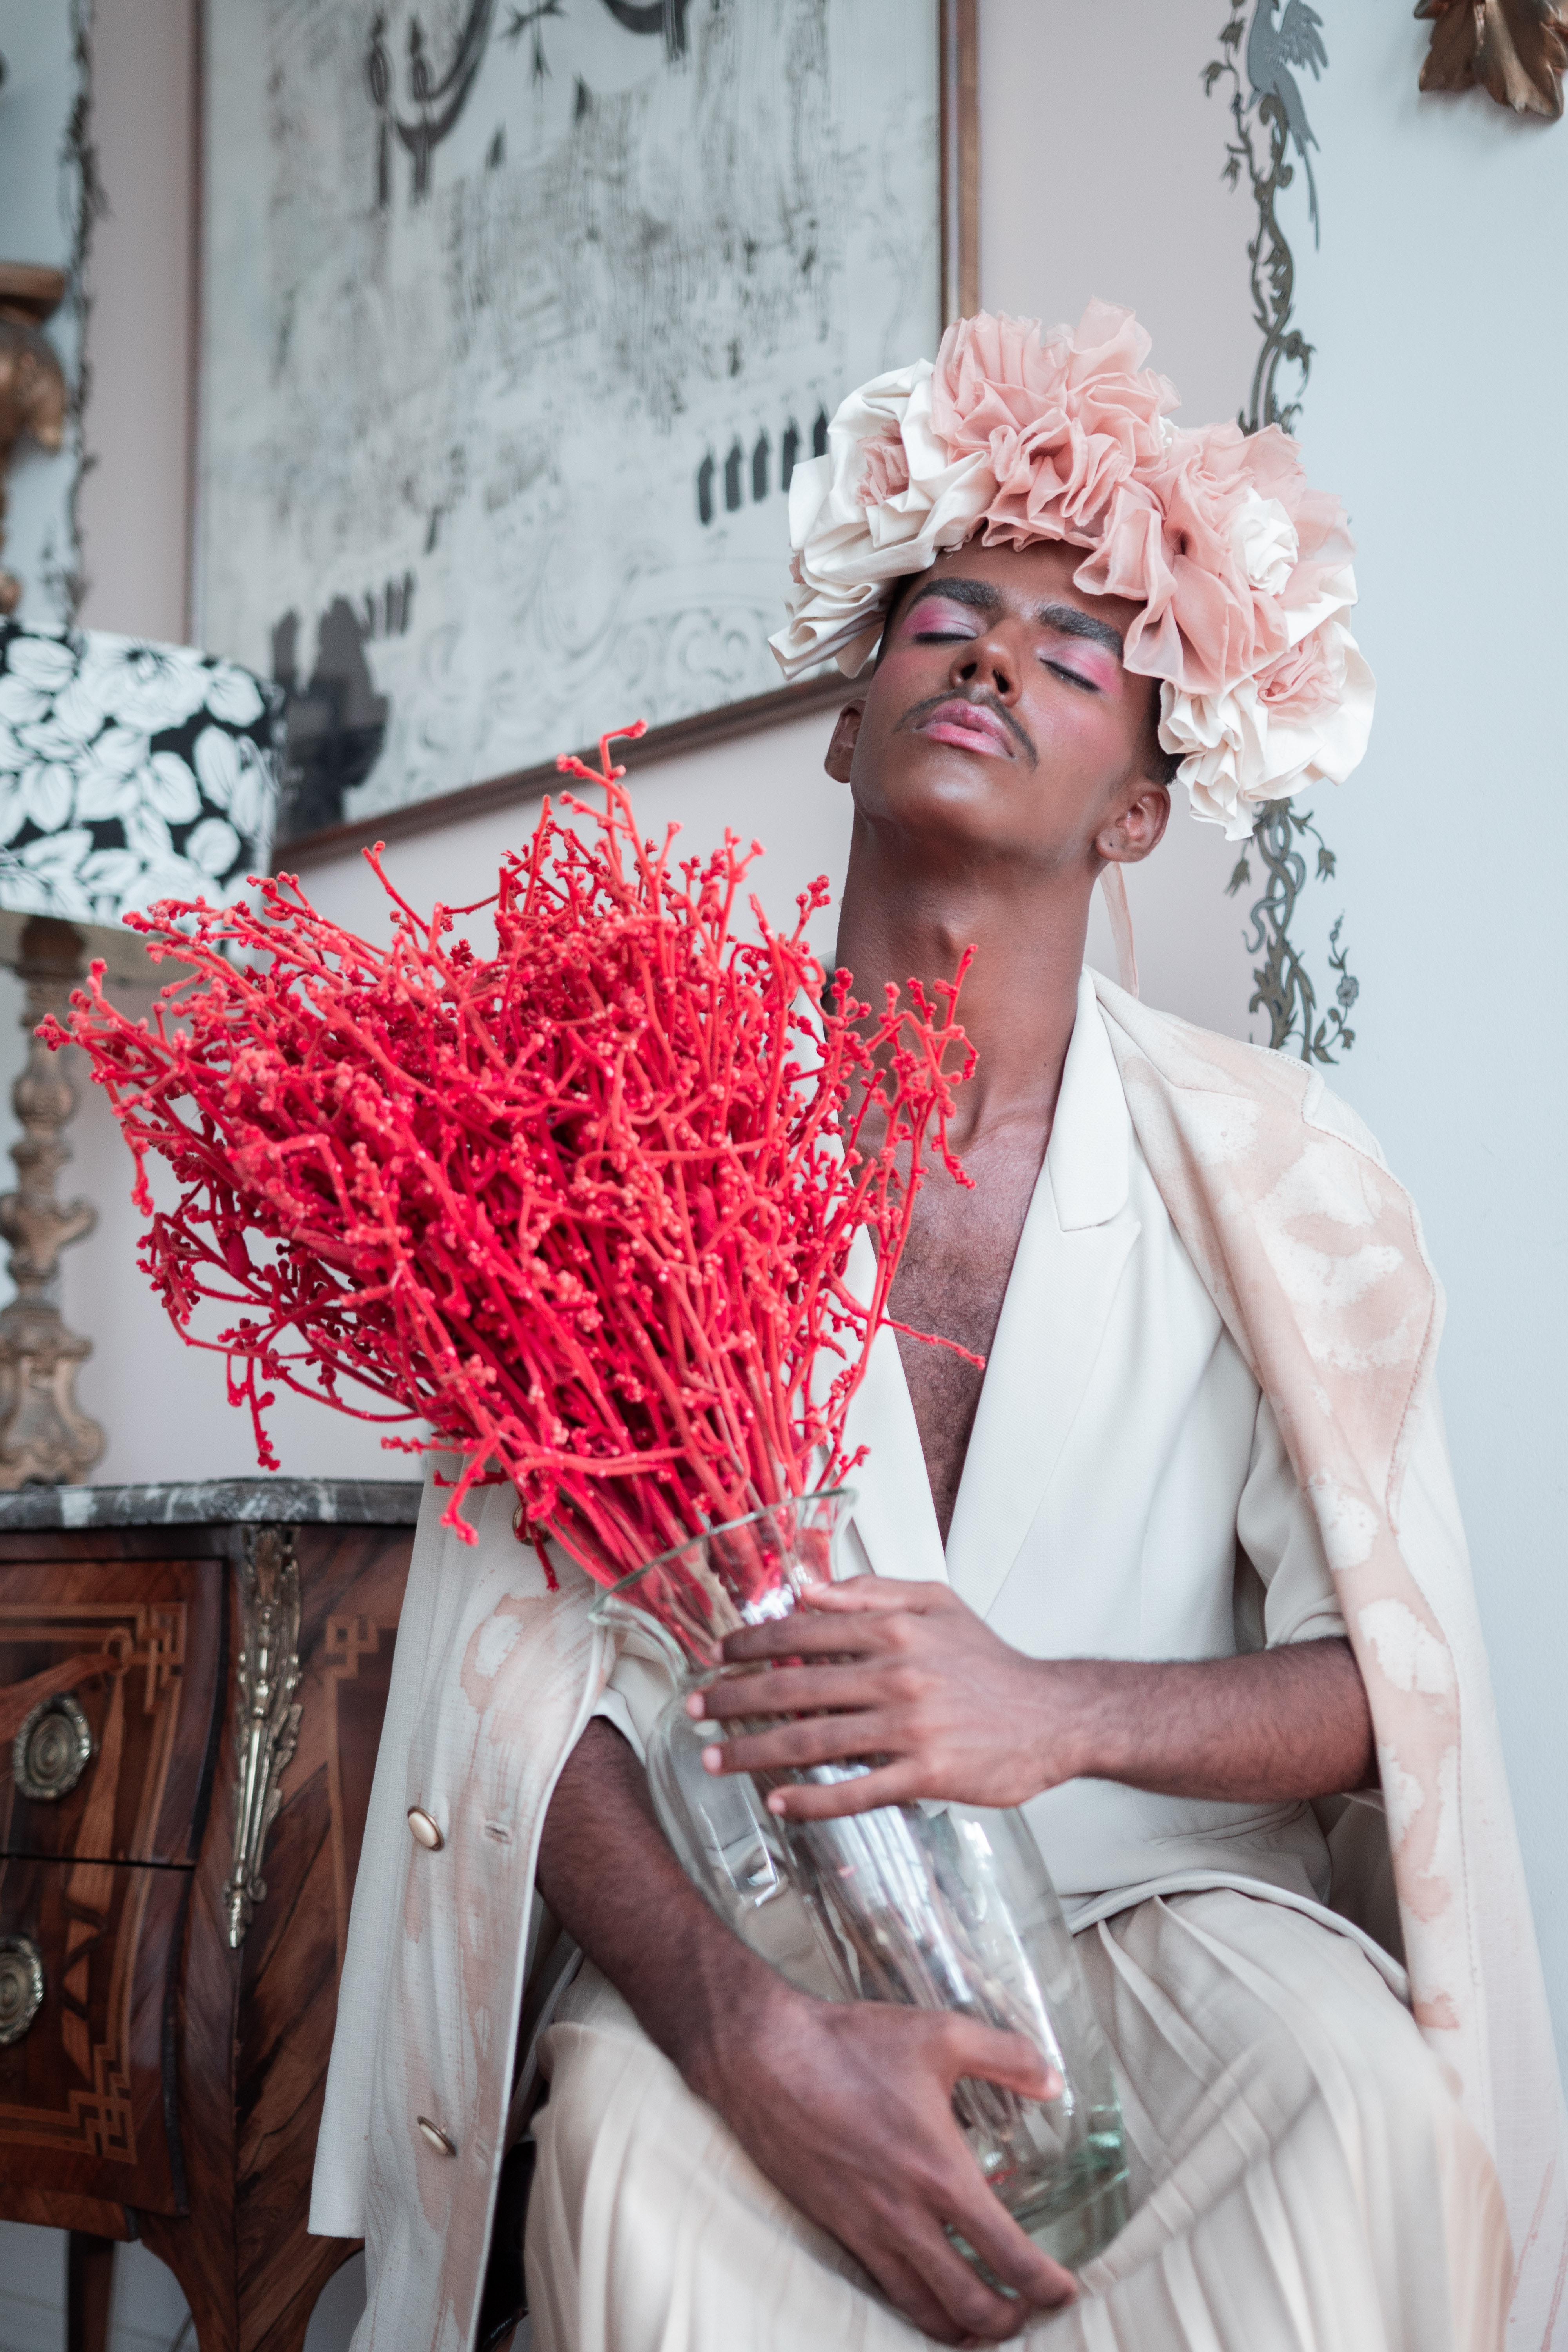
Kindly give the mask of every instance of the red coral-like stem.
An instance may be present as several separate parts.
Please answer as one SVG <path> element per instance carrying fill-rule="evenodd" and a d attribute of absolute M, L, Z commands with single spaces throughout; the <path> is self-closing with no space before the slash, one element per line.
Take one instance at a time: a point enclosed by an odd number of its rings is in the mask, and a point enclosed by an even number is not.
<path fill-rule="evenodd" d="M 952 1087 L 973 1064 L 953 1014 L 960 975 L 870 1014 L 841 971 L 827 988 L 805 933 L 829 895 L 824 879 L 799 897 L 794 929 L 736 938 L 731 924 L 757 845 L 672 864 L 673 834 L 645 843 L 604 738 L 598 772 L 565 759 L 562 770 L 603 790 L 604 810 L 566 798 L 591 832 L 560 823 L 548 801 L 530 842 L 505 861 L 492 901 L 497 952 L 479 957 L 442 905 L 422 918 L 387 881 L 379 844 L 365 855 L 393 905 L 392 945 L 378 949 L 313 909 L 289 875 L 258 883 L 259 907 L 164 902 L 133 921 L 153 954 L 185 965 L 147 1021 L 129 1021 L 104 996 L 101 964 L 49 1038 L 83 1046 L 136 1160 L 135 1202 L 151 1215 L 140 1261 L 183 1336 L 227 1356 L 230 1399 L 251 1411 L 263 1465 L 276 1467 L 263 1416 L 282 1386 L 369 1419 L 426 1419 L 435 1436 L 384 1442 L 459 1453 L 445 1520 L 471 1540 L 460 1507 L 471 1487 L 502 1475 L 518 1488 L 528 1537 L 549 1533 L 595 1579 L 615 1579 L 690 1534 L 842 1477 L 844 1420 L 885 1307 L 930 1150 L 946 1159 Z M 875 1279 L 863 1301 L 847 1286 L 848 1251 L 862 1225 L 875 1244 Z M 153 1153 L 174 1172 L 178 1205 L 156 1210 L 145 1173 Z M 240 1310 L 215 1340 L 189 1328 L 202 1299 Z M 349 1402 L 348 1382 L 391 1410 Z"/>

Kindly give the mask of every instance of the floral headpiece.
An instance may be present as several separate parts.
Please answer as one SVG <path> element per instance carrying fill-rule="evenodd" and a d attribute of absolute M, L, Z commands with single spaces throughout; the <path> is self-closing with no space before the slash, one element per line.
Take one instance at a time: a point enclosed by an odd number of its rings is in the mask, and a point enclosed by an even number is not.
<path fill-rule="evenodd" d="M 1087 551 L 1073 578 L 1083 591 L 1140 604 L 1124 651 L 1128 669 L 1161 679 L 1160 742 L 1179 762 L 1195 814 L 1245 838 L 1261 804 L 1347 777 L 1365 752 L 1373 700 L 1373 678 L 1345 623 L 1355 594 L 1352 541 L 1340 500 L 1308 486 L 1294 442 L 1276 426 L 1246 436 L 1235 424 L 1179 431 L 1166 420 L 1179 398 L 1168 380 L 1142 367 L 1151 341 L 1129 310 L 1091 301 L 1075 331 L 982 313 L 948 329 L 936 359 L 879 376 L 846 398 L 829 427 L 827 454 L 796 466 L 789 491 L 794 582 L 789 625 L 770 641 L 788 678 L 832 656 L 853 677 L 874 653 L 895 583 L 979 534 L 986 547 L 1059 541 Z"/>

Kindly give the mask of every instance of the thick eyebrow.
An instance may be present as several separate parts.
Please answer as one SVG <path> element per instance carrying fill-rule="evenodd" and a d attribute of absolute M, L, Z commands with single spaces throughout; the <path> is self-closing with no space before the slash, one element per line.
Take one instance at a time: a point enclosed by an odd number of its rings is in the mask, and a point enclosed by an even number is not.
<path fill-rule="evenodd" d="M 1051 604 L 1039 608 L 1037 616 L 1038 622 L 1062 635 L 1099 644 L 1111 653 L 1120 663 L 1124 658 L 1124 642 L 1121 635 L 1112 625 L 1073 606 L 1062 604 Z"/>
<path fill-rule="evenodd" d="M 1051 603 L 1037 609 L 1037 621 L 1058 634 L 1098 644 L 1111 653 L 1120 664 L 1124 658 L 1124 640 L 1112 625 L 1065 603 Z M 935 597 L 992 614 L 1002 607 L 1004 600 L 1000 591 L 984 580 L 951 575 L 929 581 L 909 600 L 906 614 L 925 599 Z"/>
<path fill-rule="evenodd" d="M 980 580 L 957 576 L 948 576 L 929 581 L 917 591 L 905 608 L 906 612 L 926 599 L 935 597 L 987 612 L 1000 610 L 1004 601 L 1000 592 L 990 583 Z"/>

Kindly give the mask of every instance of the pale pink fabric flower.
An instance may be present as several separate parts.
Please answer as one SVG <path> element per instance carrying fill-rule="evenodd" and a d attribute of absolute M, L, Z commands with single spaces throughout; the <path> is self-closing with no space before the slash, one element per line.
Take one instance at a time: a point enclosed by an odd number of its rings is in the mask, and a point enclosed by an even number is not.
<path fill-rule="evenodd" d="M 1058 541 L 1086 550 L 1074 579 L 1086 593 L 1124 597 L 1141 607 L 1126 641 L 1128 668 L 1162 680 L 1160 740 L 1180 761 L 1195 814 L 1244 836 L 1261 803 L 1349 773 L 1363 753 L 1373 709 L 1373 680 L 1342 618 L 1355 600 L 1352 541 L 1339 501 L 1308 485 L 1295 443 L 1275 427 L 1247 437 L 1234 424 L 1179 432 L 1166 421 L 1178 398 L 1169 381 L 1144 367 L 1150 340 L 1129 311 L 1091 301 L 1075 331 L 983 313 L 947 331 L 934 367 L 924 362 L 874 380 L 846 400 L 831 425 L 827 455 L 796 467 L 791 490 L 794 593 L 788 625 L 771 640 L 787 677 L 835 656 L 852 677 L 875 650 L 893 583 L 977 534 L 987 546 Z"/>
<path fill-rule="evenodd" d="M 996 492 L 985 513 L 985 544 L 1025 543 L 1043 537 L 1093 544 L 1100 519 L 1118 487 L 1140 468 L 1158 462 L 1165 442 L 1161 418 L 1178 403 L 1169 381 L 1141 368 L 1151 343 L 1130 312 L 1093 301 L 1075 331 L 1058 327 L 1042 342 L 1037 323 L 984 314 L 959 322 L 944 336 L 931 386 L 931 427 L 956 452 L 983 451 L 996 479 Z"/>

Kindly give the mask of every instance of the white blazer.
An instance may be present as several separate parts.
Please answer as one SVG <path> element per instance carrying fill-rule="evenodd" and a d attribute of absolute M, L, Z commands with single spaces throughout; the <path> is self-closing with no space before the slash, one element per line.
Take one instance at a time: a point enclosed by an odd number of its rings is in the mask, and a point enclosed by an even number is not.
<path fill-rule="evenodd" d="M 1227 1511 L 1260 1507 L 1246 1539 L 1281 1639 L 1343 1623 L 1362 1667 L 1376 1728 L 1414 2014 L 1497 2158 L 1518 2254 L 1513 2325 L 1533 2345 L 1568 2339 L 1568 2306 L 1555 2284 L 1568 2262 L 1568 2147 L 1552 2045 L 1470 1583 L 1430 1376 L 1442 1309 L 1413 1206 L 1355 1119 L 1302 1065 L 1190 1028 L 1098 980 L 1081 1002 L 1055 1142 L 1003 1316 L 946 1559 L 956 1586 L 1023 1645 L 1060 1650 L 1093 1625 L 1112 1653 L 1178 1654 L 1187 1640 L 1226 1646 L 1212 1527 L 1181 1553 L 1184 1511 L 1204 1525 L 1205 1496 L 1182 1486 L 1186 1423 L 1165 1418 L 1172 1456 L 1138 1541 L 1102 1464 L 1118 1441 L 1118 1380 L 1142 1381 L 1163 1348 L 1200 1414 L 1229 1394 L 1203 1444 L 1231 1449 Z M 471 1497 L 472 1546 L 440 1528 L 440 1490 L 428 1490 L 416 1543 L 354 1900 L 314 2184 L 312 2230 L 368 2239 L 370 2294 L 357 2352 L 468 2352 L 477 2317 L 521 2008 L 538 1838 L 558 1773 L 599 1698 L 613 1660 L 580 1577 L 552 1594 L 535 1553 L 512 1537 L 510 1490 L 493 1486 Z M 1125 1812 L 1122 1792 L 1091 1792 L 1086 1828 L 1043 1820 L 1039 1835 L 1085 1917 L 1148 1883 L 1216 1883 L 1215 1819 Z M 861 1400 L 880 1454 L 861 1471 L 854 1540 L 892 1573 L 940 1575 L 944 1568 L 894 1342 L 885 1334 Z M 1300 1531 L 1281 1521 L 1268 1426 L 1255 1407 L 1250 1443 L 1232 1354 L 1264 1393 L 1332 1577 L 1340 1617 L 1325 1610 Z M 1304 1822 L 1284 1825 L 1282 1874 L 1259 1890 L 1301 1903 L 1289 1873 L 1315 1868 Z M 1114 1166 L 1101 1038 L 1108 1042 L 1137 1150 Z M 1273 1829 L 1243 1822 L 1248 1869 L 1224 1881 L 1260 1877 Z M 1163 1214 L 1187 1255 L 1185 1275 L 1164 1244 L 1136 1255 Z M 1194 1281 L 1223 1327 L 1204 1366 Z M 411 1839 L 405 1815 L 416 1804 L 441 1832 L 435 1851 Z M 1082 1085 L 1101 1103 L 1075 1152 Z M 1195 1635 L 1182 1612 L 1194 1596 L 1206 1614 Z M 1149 1871 L 1151 1846 L 1184 1869 Z"/>
<path fill-rule="evenodd" d="M 843 1563 L 897 1578 L 947 1580 L 1008 1643 L 1030 1655 L 1198 1660 L 1346 1631 L 1316 1519 L 1293 1472 L 1273 1413 L 1179 1239 L 1135 1137 L 1105 1024 L 1086 973 L 1048 1150 L 1020 1239 L 980 1400 L 944 1555 L 896 1334 L 880 1332 L 848 1419 L 847 1446 L 868 1445 Z M 1401 1998 L 1407 1988 L 1400 1962 L 1331 1909 L 1330 1845 L 1311 1805 L 1230 1805 L 1152 1795 L 1102 1780 L 1078 1780 L 1035 1798 L 1025 1810 L 1075 1929 L 1154 1894 L 1222 1885 L 1284 1898 L 1362 1940 Z M 619 1657 L 595 1710 L 616 1723 L 640 1754 L 671 1686 L 661 1663 L 637 1654 Z M 873 1266 L 863 1235 L 849 1278 L 867 1296 Z"/>

